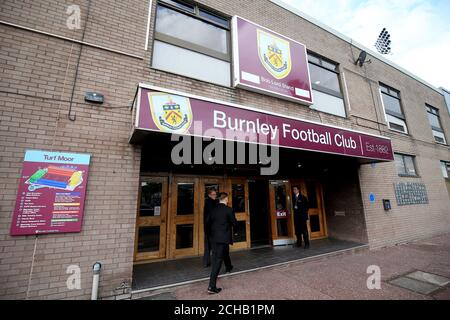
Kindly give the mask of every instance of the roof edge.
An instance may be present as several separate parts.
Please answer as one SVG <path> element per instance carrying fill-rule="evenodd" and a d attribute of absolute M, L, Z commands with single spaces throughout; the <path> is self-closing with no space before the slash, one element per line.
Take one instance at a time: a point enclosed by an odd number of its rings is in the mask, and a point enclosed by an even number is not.
<path fill-rule="evenodd" d="M 440 94 L 443 95 L 442 91 L 433 85 L 419 77 L 393 62 L 388 60 L 379 54 L 374 51 L 355 41 L 351 38 L 345 35 L 303 12 L 296 8 L 288 4 L 282 0 L 269 0 L 269 1 L 294 14 L 302 18 L 324 30 L 360 49 L 365 51 L 369 54 L 375 58 L 396 69 L 408 76 L 425 85 Z"/>

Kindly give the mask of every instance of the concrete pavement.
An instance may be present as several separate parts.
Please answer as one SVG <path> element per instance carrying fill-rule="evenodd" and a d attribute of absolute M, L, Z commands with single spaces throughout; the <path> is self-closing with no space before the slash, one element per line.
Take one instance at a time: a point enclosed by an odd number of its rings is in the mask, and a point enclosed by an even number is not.
<path fill-rule="evenodd" d="M 205 281 L 152 293 L 147 299 L 188 299 L 192 300 L 213 299 L 261 299 L 265 300 L 280 299 L 420 299 L 441 299 L 450 300 L 450 284 L 445 284 L 445 278 L 450 279 L 450 233 L 429 239 L 386 248 L 330 257 L 308 262 L 296 262 L 281 266 L 218 279 L 218 286 L 224 288 L 220 294 L 210 295 L 206 292 L 207 282 Z M 403 276 L 418 270 L 429 273 L 428 277 L 444 279 L 444 286 L 434 285 L 436 290 L 428 294 L 420 293 L 421 285 L 434 288 L 429 284 L 409 278 Z M 367 274 L 367 268 L 372 265 L 379 266 L 381 274 L 381 284 L 380 289 L 367 289 L 367 279 L 371 274 Z M 402 283 L 400 278 L 408 283 L 413 281 L 416 286 L 409 290 L 389 282 Z"/>

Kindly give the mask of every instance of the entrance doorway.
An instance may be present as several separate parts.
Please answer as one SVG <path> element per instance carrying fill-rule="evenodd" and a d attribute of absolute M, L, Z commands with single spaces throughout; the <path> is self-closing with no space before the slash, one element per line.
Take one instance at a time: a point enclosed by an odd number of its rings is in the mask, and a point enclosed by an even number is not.
<path fill-rule="evenodd" d="M 320 182 L 313 180 L 291 180 L 291 186 L 298 186 L 302 194 L 308 199 L 309 209 L 308 232 L 309 230 L 310 239 L 319 239 L 327 237 L 327 229 L 325 216 L 324 211 L 324 205 L 323 198 L 322 185 Z"/>
<path fill-rule="evenodd" d="M 229 196 L 229 205 L 233 208 L 237 221 L 237 228 L 235 228 L 233 237 L 234 243 L 230 250 L 250 248 L 250 221 L 248 196 L 248 183 L 246 179 L 238 178 L 210 177 L 203 177 L 184 175 L 166 177 L 142 177 L 141 181 L 139 205 L 137 215 L 135 249 L 135 261 L 170 259 L 191 256 L 197 256 L 202 254 L 204 250 L 203 211 L 205 199 L 209 188 L 215 188 L 217 192 L 227 192 Z"/>
<path fill-rule="evenodd" d="M 272 244 L 271 243 L 270 239 L 271 232 L 269 224 L 270 219 L 269 214 L 269 205 L 268 184 L 266 180 L 255 180 L 249 182 L 249 198 L 250 216 L 251 226 L 250 230 L 251 238 L 251 246 L 254 247 Z"/>
<path fill-rule="evenodd" d="M 291 200 L 291 191 L 289 181 L 280 181 L 270 181 L 269 184 L 270 212 L 271 221 L 272 241 L 273 245 L 283 245 L 293 243 L 295 242 L 293 218 L 293 214 Z"/>
<path fill-rule="evenodd" d="M 138 261 L 154 259 L 164 259 L 166 255 L 167 217 L 168 195 L 168 181 L 167 177 L 141 177 L 140 186 L 136 227 L 135 248 L 134 260 Z"/>
<path fill-rule="evenodd" d="M 232 251 L 242 249 L 269 244 L 276 245 L 295 243 L 295 234 L 292 205 L 292 186 L 297 185 L 308 199 L 310 205 L 308 226 L 311 239 L 323 238 L 327 236 L 321 185 L 318 181 L 292 180 L 249 180 L 245 178 L 183 175 L 167 175 L 165 176 L 143 176 L 140 181 L 139 204 L 137 213 L 135 249 L 135 261 L 153 261 L 203 255 L 204 250 L 203 209 L 208 189 L 215 188 L 217 192 L 227 192 L 229 196 L 229 206 L 233 208 L 238 224 L 234 230 Z"/>

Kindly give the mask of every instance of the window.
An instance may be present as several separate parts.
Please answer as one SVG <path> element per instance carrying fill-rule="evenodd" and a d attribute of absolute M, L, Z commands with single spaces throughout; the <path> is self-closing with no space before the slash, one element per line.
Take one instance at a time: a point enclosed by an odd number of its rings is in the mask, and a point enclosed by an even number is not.
<path fill-rule="evenodd" d="M 380 92 L 387 122 L 390 129 L 396 131 L 404 133 L 408 133 L 406 122 L 402 109 L 401 105 L 400 92 L 392 88 L 382 84 L 380 84 Z"/>
<path fill-rule="evenodd" d="M 428 117 L 432 130 L 435 141 L 438 143 L 446 144 L 446 141 L 443 129 L 442 128 L 439 115 L 439 110 L 427 104 L 426 107 Z"/>
<path fill-rule="evenodd" d="M 344 117 L 346 116 L 344 103 L 339 80 L 339 76 L 338 65 L 321 57 L 308 53 L 308 58 L 310 74 L 314 99 L 314 104 L 310 108 Z"/>
<path fill-rule="evenodd" d="M 172 0 L 165 0 L 158 3 L 157 8 L 152 63 L 152 67 L 166 71 L 230 87 L 230 79 L 231 75 L 230 68 L 230 41 L 229 20 L 221 17 L 215 13 L 191 4 Z"/>
<path fill-rule="evenodd" d="M 444 178 L 449 179 L 450 167 L 450 162 L 442 161 L 440 162 L 441 166 L 441 170 Z"/>
<path fill-rule="evenodd" d="M 417 176 L 417 172 L 415 166 L 414 157 L 412 156 L 400 154 L 395 153 L 397 154 L 394 154 L 397 171 L 400 176 Z"/>

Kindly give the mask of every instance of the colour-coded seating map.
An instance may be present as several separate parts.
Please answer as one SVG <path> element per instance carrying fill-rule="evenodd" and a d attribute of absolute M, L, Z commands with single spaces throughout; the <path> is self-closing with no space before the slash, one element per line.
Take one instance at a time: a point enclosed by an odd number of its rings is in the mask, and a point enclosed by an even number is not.
<path fill-rule="evenodd" d="M 72 191 L 79 185 L 82 183 L 82 171 L 78 171 L 62 167 L 49 166 L 49 167 L 37 170 L 26 182 L 26 183 L 31 185 L 27 188 L 31 191 L 33 191 L 39 188 L 45 187 L 61 189 Z"/>
<path fill-rule="evenodd" d="M 26 150 L 22 170 L 10 232 L 11 235 L 31 235 L 70 232 L 77 232 L 81 231 L 90 159 L 90 155 L 32 150 Z"/>

